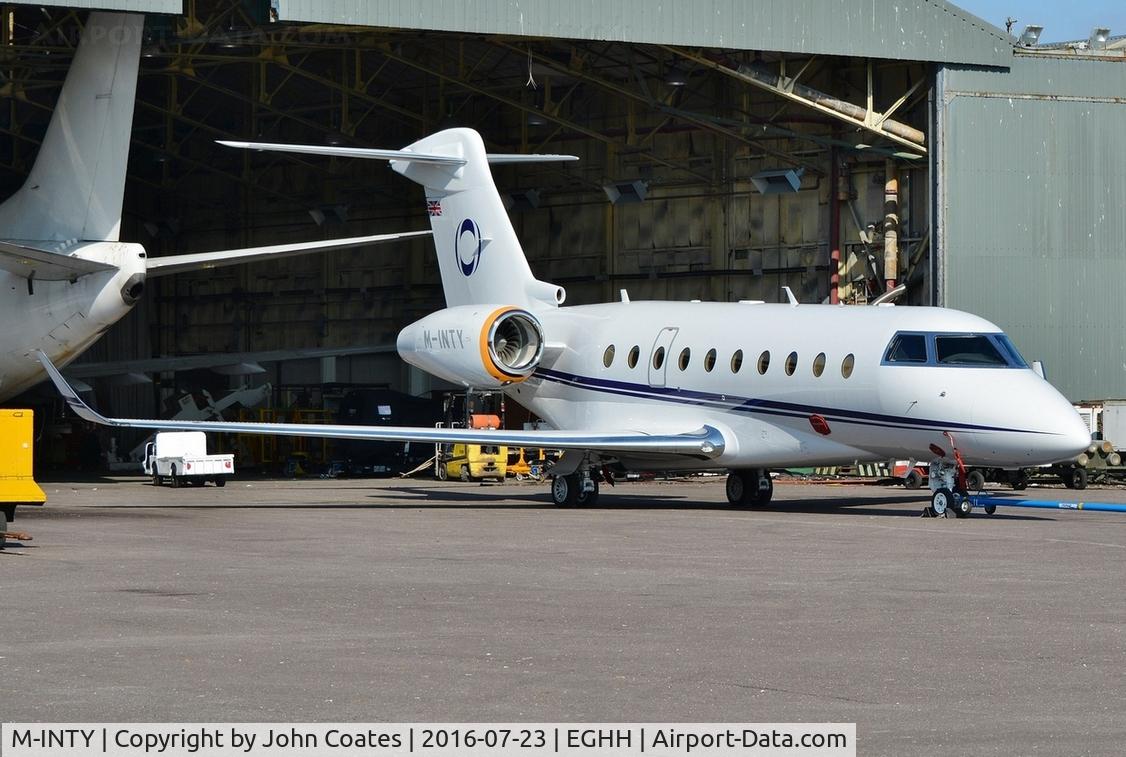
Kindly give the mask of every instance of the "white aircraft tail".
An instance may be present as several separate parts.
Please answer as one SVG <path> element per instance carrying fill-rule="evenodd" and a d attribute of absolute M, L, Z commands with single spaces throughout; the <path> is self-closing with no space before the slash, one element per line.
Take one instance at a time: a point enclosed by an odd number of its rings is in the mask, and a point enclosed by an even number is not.
<path fill-rule="evenodd" d="M 12 240 L 47 241 L 118 241 L 144 21 L 143 15 L 95 13 L 90 15 L 32 170 L 24 185 L 0 207 L 0 236 Z"/>
<path fill-rule="evenodd" d="M 496 303 L 530 308 L 555 307 L 566 297 L 563 288 L 534 278 L 494 182 L 489 164 L 578 160 L 573 156 L 488 154 L 480 135 L 472 129 L 456 128 L 435 133 L 400 150 L 390 150 L 234 142 L 222 142 L 228 146 L 295 153 L 390 160 L 392 169 L 425 187 L 426 209 L 430 219 L 447 306 Z"/>

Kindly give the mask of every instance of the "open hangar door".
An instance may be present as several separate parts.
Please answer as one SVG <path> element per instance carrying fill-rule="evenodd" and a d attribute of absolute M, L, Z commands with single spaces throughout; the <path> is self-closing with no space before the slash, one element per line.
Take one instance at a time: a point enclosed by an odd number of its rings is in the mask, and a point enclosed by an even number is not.
<path fill-rule="evenodd" d="M 978 313 L 1005 329 L 1028 360 L 1043 360 L 1049 380 L 1074 402 L 1126 396 L 1126 343 L 1120 338 L 1125 312 L 1120 288 L 1126 279 L 1126 257 L 1122 253 L 1126 230 L 1126 129 L 1126 79 L 1123 58 L 1019 51 L 1008 70 L 942 66 L 936 77 L 937 128 L 935 141 L 937 254 L 934 259 L 934 293 L 937 304 Z"/>
<path fill-rule="evenodd" d="M 185 15 L 148 18 L 123 227 L 154 255 L 426 228 L 423 197 L 380 163 L 237 152 L 214 144 L 219 138 L 396 148 L 449 125 L 471 126 L 496 152 L 573 152 L 580 164 L 503 168 L 496 177 L 537 276 L 565 284 L 571 304 L 613 299 L 623 287 L 635 298 L 782 300 L 787 285 L 806 303 L 832 299 L 864 303 L 911 271 L 907 302 L 924 302 L 928 230 L 927 103 L 936 52 L 918 46 L 935 35 L 916 35 L 909 50 L 888 42 L 897 31 L 878 28 L 867 36 L 814 35 L 802 46 L 768 28 L 785 29 L 794 14 L 820 18 L 825 9 L 809 1 L 781 10 L 756 5 L 747 12 L 786 16 L 748 26 L 761 36 L 738 48 L 697 40 L 623 41 L 468 31 L 271 21 L 266 2 L 201 1 L 185 5 Z M 430 243 L 414 242 L 401 248 L 348 251 L 158 280 L 144 303 L 93 349 L 90 359 L 388 345 L 403 325 L 442 305 Z M 28 96 L 11 100 L 5 128 L 16 137 L 4 163 L 13 184 L 25 174 L 75 37 L 53 32 L 81 22 L 80 11 L 21 7 L 8 47 L 12 85 Z M 407 386 L 411 378 L 385 360 L 344 356 L 330 371 L 339 381 Z M 139 416 L 161 406 L 178 380 L 166 375 L 162 386 L 105 390 L 103 406 Z M 261 377 L 281 384 L 298 375 L 317 382 L 322 363 L 305 361 Z M 895 218 L 895 277 L 884 273 L 888 216 Z M 888 214 L 884 197 L 894 173 L 898 202 Z M 831 285 L 835 248 L 840 250 L 840 286 Z M 948 46 L 968 39 L 961 21 Z M 996 40 L 987 36 L 986 60 L 995 56 Z"/>

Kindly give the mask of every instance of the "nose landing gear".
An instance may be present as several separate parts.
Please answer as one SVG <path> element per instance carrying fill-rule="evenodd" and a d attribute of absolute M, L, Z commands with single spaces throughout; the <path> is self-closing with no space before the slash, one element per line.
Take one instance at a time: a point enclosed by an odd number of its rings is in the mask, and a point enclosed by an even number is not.
<path fill-rule="evenodd" d="M 729 503 L 736 506 L 744 506 L 765 505 L 771 501 L 773 493 L 773 482 L 767 469 L 742 469 L 731 471 L 727 477 L 725 490 Z"/>

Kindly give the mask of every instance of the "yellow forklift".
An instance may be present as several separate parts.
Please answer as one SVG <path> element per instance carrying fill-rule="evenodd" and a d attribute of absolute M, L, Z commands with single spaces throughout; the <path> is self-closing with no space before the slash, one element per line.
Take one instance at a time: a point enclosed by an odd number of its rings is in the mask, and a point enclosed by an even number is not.
<path fill-rule="evenodd" d="M 508 456 L 508 447 L 497 445 L 462 444 L 440 444 L 435 445 L 435 475 L 439 480 L 460 479 L 466 481 L 493 479 L 502 484 L 507 474 Z M 447 428 L 493 429 L 503 428 L 505 412 L 505 397 L 500 391 L 468 391 L 447 394 L 443 402 L 445 421 L 436 426 Z"/>

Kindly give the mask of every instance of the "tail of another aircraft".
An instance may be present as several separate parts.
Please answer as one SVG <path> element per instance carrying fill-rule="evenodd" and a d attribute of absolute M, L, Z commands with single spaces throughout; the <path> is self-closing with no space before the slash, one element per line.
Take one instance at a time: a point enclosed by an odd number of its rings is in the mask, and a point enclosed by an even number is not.
<path fill-rule="evenodd" d="M 12 240 L 47 241 L 118 241 L 144 20 L 142 15 L 97 13 L 91 13 L 31 173 L 22 188 L 0 206 L 0 236 Z"/>
<path fill-rule="evenodd" d="M 286 152 L 390 160 L 393 169 L 425 187 L 425 206 L 431 223 L 447 307 L 475 304 L 503 304 L 531 308 L 554 307 L 563 302 L 565 294 L 561 287 L 535 279 L 494 183 L 489 164 L 575 160 L 574 156 L 488 154 L 480 135 L 472 129 L 456 128 L 438 132 L 399 150 L 225 142 L 229 146 Z"/>

